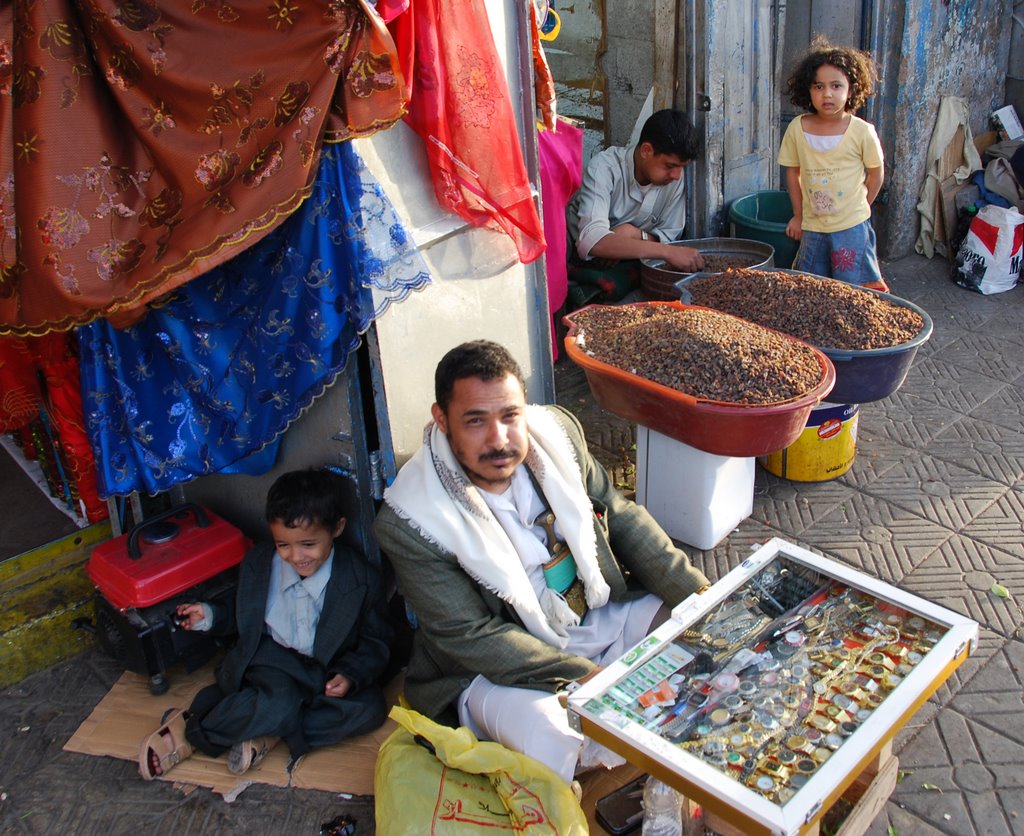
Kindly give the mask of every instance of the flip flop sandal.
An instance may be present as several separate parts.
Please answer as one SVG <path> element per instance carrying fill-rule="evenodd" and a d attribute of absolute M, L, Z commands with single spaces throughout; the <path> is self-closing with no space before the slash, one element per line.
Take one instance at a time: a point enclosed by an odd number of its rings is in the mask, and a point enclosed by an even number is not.
<path fill-rule="evenodd" d="M 192 746 L 185 738 L 185 729 L 188 712 L 184 709 L 171 709 L 164 713 L 161 727 L 144 740 L 140 748 L 138 763 L 141 777 L 145 780 L 150 781 L 165 774 L 176 765 L 190 756 L 194 750 Z M 154 760 L 159 766 L 159 772 L 154 767 Z"/>
<path fill-rule="evenodd" d="M 278 741 L 277 738 L 263 737 L 257 737 L 234 744 L 229 751 L 228 758 L 228 770 L 234 774 L 242 774 L 259 764 L 263 760 Z"/>

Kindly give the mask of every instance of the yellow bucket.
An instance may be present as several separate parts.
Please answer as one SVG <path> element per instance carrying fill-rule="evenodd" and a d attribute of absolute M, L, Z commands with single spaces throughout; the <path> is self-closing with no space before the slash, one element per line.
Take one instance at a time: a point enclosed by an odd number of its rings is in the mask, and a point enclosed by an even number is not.
<path fill-rule="evenodd" d="M 809 482 L 831 480 L 847 472 L 852 465 L 856 454 L 856 439 L 859 410 L 859 404 L 849 404 L 841 405 L 824 402 L 812 409 L 805 428 L 797 440 L 785 449 L 757 458 L 762 466 L 771 473 L 784 479 Z"/>

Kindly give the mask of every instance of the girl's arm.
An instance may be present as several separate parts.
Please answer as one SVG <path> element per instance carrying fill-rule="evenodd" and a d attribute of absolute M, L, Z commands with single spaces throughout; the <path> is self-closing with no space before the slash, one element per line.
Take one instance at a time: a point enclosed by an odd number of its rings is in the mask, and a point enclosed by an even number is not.
<path fill-rule="evenodd" d="M 872 168 L 868 168 L 866 176 L 865 183 L 867 190 L 867 199 L 869 206 L 874 202 L 881 188 L 884 178 L 884 170 L 882 166 Z"/>
<path fill-rule="evenodd" d="M 793 211 L 793 216 L 789 221 L 786 228 L 786 235 L 792 239 L 799 241 L 802 235 L 802 193 L 799 179 L 800 167 L 786 167 L 786 187 L 791 203 Z"/>

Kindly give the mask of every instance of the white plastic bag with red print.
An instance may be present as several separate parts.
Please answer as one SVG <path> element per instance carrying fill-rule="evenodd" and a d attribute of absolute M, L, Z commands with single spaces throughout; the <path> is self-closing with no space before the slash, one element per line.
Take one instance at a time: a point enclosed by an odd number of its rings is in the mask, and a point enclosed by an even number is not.
<path fill-rule="evenodd" d="M 980 210 L 971 223 L 968 234 L 959 248 L 953 273 L 954 280 L 961 286 L 987 295 L 1008 291 L 1016 285 L 1020 273 L 1022 253 L 1024 246 L 1024 216 L 1014 208 L 1004 208 L 988 204 Z"/>

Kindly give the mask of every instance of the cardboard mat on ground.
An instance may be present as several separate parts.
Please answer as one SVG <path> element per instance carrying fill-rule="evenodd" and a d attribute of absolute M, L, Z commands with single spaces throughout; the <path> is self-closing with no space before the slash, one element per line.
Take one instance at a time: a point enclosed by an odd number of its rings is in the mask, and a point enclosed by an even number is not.
<path fill-rule="evenodd" d="M 380 747 L 398 725 L 389 718 L 379 730 L 335 746 L 315 750 L 300 760 L 290 777 L 287 771 L 288 753 L 283 745 L 276 746 L 262 763 L 242 775 L 234 775 L 227 770 L 227 757 L 211 758 L 198 752 L 159 779 L 177 784 L 205 786 L 231 801 L 252 782 L 357 795 L 374 795 L 374 768 Z M 89 755 L 112 757 L 137 762 L 142 740 L 158 728 L 164 710 L 174 707 L 187 707 L 200 689 L 213 681 L 213 664 L 188 675 L 175 673 L 170 679 L 171 689 L 163 695 L 151 696 L 147 677 L 129 672 L 123 674 L 62 748 L 66 751 Z M 597 769 L 581 779 L 584 791 L 582 805 L 593 834 L 605 832 L 595 820 L 595 805 L 599 799 L 641 774 L 635 767 L 627 765 L 611 771 Z M 399 675 L 388 686 L 386 693 L 389 708 L 397 703 L 404 679 Z"/>
<path fill-rule="evenodd" d="M 388 719 L 383 726 L 372 733 L 351 739 L 335 746 L 315 750 L 302 758 L 289 775 L 286 767 L 289 759 L 287 747 L 279 743 L 262 763 L 242 775 L 234 775 L 227 770 L 227 757 L 211 758 L 197 752 L 160 779 L 178 783 L 206 786 L 229 800 L 251 783 L 260 783 L 359 795 L 372 795 L 374 766 L 379 747 L 397 725 Z M 142 740 L 157 729 L 164 711 L 173 707 L 188 707 L 199 689 L 213 682 L 213 666 L 209 665 L 189 675 L 178 674 L 171 678 L 171 689 L 160 697 L 150 694 L 147 678 L 130 672 L 124 673 L 63 747 L 65 751 L 137 761 Z M 403 684 L 400 675 L 390 683 L 386 691 L 389 707 L 397 702 Z"/>

